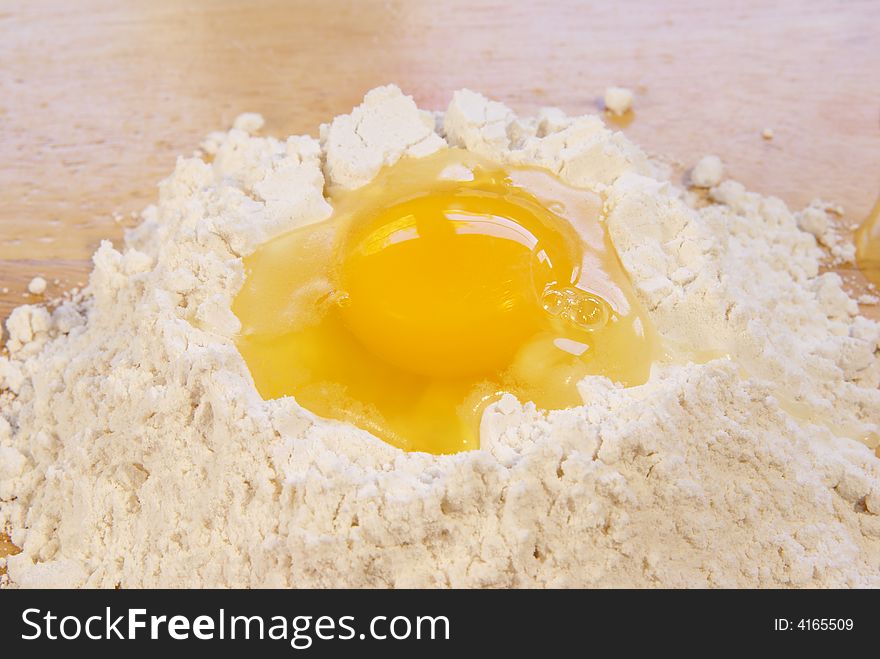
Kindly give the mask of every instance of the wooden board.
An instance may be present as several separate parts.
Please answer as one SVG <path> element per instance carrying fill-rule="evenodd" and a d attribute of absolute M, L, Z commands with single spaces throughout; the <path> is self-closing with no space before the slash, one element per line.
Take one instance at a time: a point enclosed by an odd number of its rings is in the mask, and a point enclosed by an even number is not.
<path fill-rule="evenodd" d="M 24 295 L 28 280 L 39 274 L 50 280 L 49 297 L 86 279 L 90 256 L 101 239 L 120 240 L 120 221 L 155 199 L 157 182 L 171 170 L 177 153 L 189 153 L 209 130 L 227 127 L 241 111 L 259 111 L 267 117 L 267 133 L 316 133 L 319 123 L 348 110 L 373 86 L 395 81 L 424 107 L 442 109 L 455 89 L 467 86 L 504 101 L 520 113 L 555 104 L 571 114 L 595 111 L 606 85 L 623 85 L 637 90 L 635 118 L 624 130 L 648 151 L 669 155 L 685 166 L 711 151 L 725 159 L 730 174 L 758 192 L 775 194 L 796 208 L 819 196 L 845 206 L 845 225 L 856 223 L 870 210 L 880 188 L 880 2 L 791 0 L 721 3 L 698 0 L 583 2 L 420 1 L 408 0 L 305 2 L 218 0 L 211 2 L 84 0 L 8 0 L 0 6 L 0 319 L 15 305 L 41 298 Z M 845 267 L 841 272 L 857 291 L 859 274 Z M 775 131 L 772 142 L 760 138 L 764 127 Z M 876 306 L 863 312 L 880 318 Z"/>

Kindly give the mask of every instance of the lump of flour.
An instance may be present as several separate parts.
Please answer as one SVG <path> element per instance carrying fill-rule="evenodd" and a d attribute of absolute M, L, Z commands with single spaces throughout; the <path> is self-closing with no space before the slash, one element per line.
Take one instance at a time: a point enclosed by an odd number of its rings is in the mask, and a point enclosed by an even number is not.
<path fill-rule="evenodd" d="M 29 283 L 27 288 L 29 293 L 36 295 L 42 295 L 46 291 L 47 287 L 47 283 L 45 279 L 39 276 L 32 279 Z"/>
<path fill-rule="evenodd" d="M 615 115 L 621 116 L 631 109 L 634 98 L 634 94 L 630 89 L 621 87 L 609 87 L 605 90 L 603 99 L 606 110 Z"/>
<path fill-rule="evenodd" d="M 842 208 L 818 199 L 811 202 L 809 206 L 796 214 L 798 225 L 802 230 L 811 234 L 816 238 L 817 242 L 828 250 L 832 258 L 832 263 L 837 264 L 848 262 L 855 263 L 855 246 L 853 241 L 843 237 L 838 226 L 832 217 L 842 215 Z"/>
<path fill-rule="evenodd" d="M 692 186 L 702 188 L 710 188 L 718 185 L 722 181 L 724 174 L 723 163 L 719 157 L 715 155 L 707 155 L 698 161 L 691 171 L 690 176 L 690 182 Z"/>
<path fill-rule="evenodd" d="M 322 127 L 319 139 L 257 137 L 261 120 L 248 114 L 227 133 L 213 133 L 202 147 L 209 158 L 181 158 L 159 190 L 159 199 L 118 249 L 104 242 L 93 257 L 94 270 L 83 294 L 56 307 L 22 306 L 8 318 L 8 355 L 0 359 L 0 521 L 22 552 L 7 559 L 9 583 L 15 586 L 456 586 L 880 586 L 880 461 L 875 454 L 880 413 L 880 327 L 860 315 L 835 274 L 821 274 L 820 218 L 790 212 L 780 200 L 750 193 L 734 180 L 719 181 L 710 191 L 710 203 L 697 211 L 639 148 L 592 116 L 569 117 L 552 107 L 526 119 L 470 90 L 457 91 L 445 113 L 425 113 L 394 86 L 371 90 L 360 107 Z M 353 427 L 313 417 L 290 398 L 261 400 L 231 339 L 240 327 L 229 306 L 243 279 L 242 258 L 272 236 L 331 214 L 324 186 L 358 187 L 403 156 L 460 146 L 505 162 L 545 166 L 570 183 L 600 193 L 615 247 L 672 355 L 642 387 L 622 388 L 598 376 L 580 382 L 583 406 L 544 415 L 528 402 L 505 397 L 483 415 L 481 450 L 446 457 L 402 452 Z"/>

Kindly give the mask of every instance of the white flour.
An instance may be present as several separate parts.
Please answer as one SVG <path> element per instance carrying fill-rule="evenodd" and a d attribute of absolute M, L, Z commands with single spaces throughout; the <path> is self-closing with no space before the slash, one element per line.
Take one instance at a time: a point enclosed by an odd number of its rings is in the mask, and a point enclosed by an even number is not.
<path fill-rule="evenodd" d="M 631 109 L 634 98 L 633 92 L 629 88 L 615 87 L 610 87 L 605 90 L 604 97 L 604 104 L 606 109 L 613 114 L 619 116 L 624 114 Z"/>
<path fill-rule="evenodd" d="M 252 137 L 261 117 L 245 114 L 230 132 L 212 134 L 203 146 L 212 161 L 183 157 L 121 252 L 105 242 L 94 256 L 95 269 L 83 294 L 50 312 L 36 305 L 18 308 L 7 321 L 9 358 L 0 358 L 0 519 L 23 552 L 7 560 L 11 584 L 23 586 L 880 586 L 880 460 L 874 454 L 880 409 L 879 325 L 859 316 L 836 274 L 819 275 L 825 226 L 812 209 L 796 218 L 780 200 L 753 195 L 731 180 L 710 189 L 711 203 L 695 210 L 637 147 L 594 117 L 570 118 L 551 108 L 528 120 L 472 92 L 458 92 L 445 115 L 422 112 L 394 86 L 371 91 L 356 111 L 321 128 L 321 139 Z M 620 256 L 671 350 L 724 358 L 700 364 L 677 361 L 656 367 L 648 384 L 624 390 L 599 377 L 582 382 L 583 407 L 544 415 L 508 396 L 486 413 L 482 429 L 482 450 L 445 457 L 403 453 L 348 425 L 314 418 L 291 399 L 261 401 L 231 338 L 239 327 L 229 305 L 244 277 L 240 258 L 270 236 L 329 215 L 324 184 L 357 187 L 403 154 L 424 155 L 451 143 L 506 161 L 539 164 L 605 196 L 608 225 Z"/>
<path fill-rule="evenodd" d="M 697 162 L 691 171 L 690 176 L 690 182 L 692 186 L 702 188 L 710 188 L 719 185 L 723 179 L 724 175 L 723 163 L 719 157 L 715 155 L 707 155 Z"/>

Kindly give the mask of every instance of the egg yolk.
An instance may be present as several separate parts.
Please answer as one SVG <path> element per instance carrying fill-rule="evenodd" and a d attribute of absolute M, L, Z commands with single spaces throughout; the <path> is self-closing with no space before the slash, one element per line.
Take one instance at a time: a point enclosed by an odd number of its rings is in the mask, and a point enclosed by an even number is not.
<path fill-rule="evenodd" d="M 880 198 L 871 212 L 856 232 L 855 237 L 856 252 L 858 265 L 868 280 L 876 286 L 880 286 Z"/>
<path fill-rule="evenodd" d="M 502 166 L 460 149 L 448 149 L 421 159 L 406 158 L 383 170 L 366 187 L 332 194 L 334 212 L 329 219 L 291 231 L 266 243 L 245 260 L 247 278 L 232 307 L 243 327 L 236 341 L 261 396 L 268 399 L 289 395 L 318 416 L 352 423 L 402 449 L 442 454 L 478 448 L 480 421 L 484 407 L 506 391 L 547 411 L 584 404 L 576 385 L 586 375 L 602 375 L 627 386 L 644 383 L 658 354 L 657 337 L 627 278 L 600 218 L 601 201 L 592 193 L 567 186 L 546 170 L 529 167 Z"/>

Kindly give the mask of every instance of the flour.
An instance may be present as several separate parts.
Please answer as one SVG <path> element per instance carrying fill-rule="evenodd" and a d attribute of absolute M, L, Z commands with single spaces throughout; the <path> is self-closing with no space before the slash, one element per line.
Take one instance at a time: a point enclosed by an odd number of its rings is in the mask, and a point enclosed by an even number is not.
<path fill-rule="evenodd" d="M 621 87 L 608 87 L 604 93 L 604 104 L 606 109 L 613 114 L 619 116 L 624 114 L 631 109 L 634 98 L 634 94 L 630 89 Z"/>
<path fill-rule="evenodd" d="M 802 230 L 814 235 L 819 243 L 828 249 L 832 257 L 832 263 L 837 264 L 855 261 L 855 244 L 850 240 L 846 239 L 841 235 L 836 222 L 832 219 L 832 215 L 842 216 L 842 209 L 834 205 L 818 199 L 812 201 L 809 206 L 796 214 L 798 225 Z"/>
<path fill-rule="evenodd" d="M 880 586 L 880 462 L 874 452 L 880 416 L 879 325 L 862 317 L 834 274 L 820 274 L 826 230 L 810 210 L 795 216 L 777 199 L 757 196 L 730 179 L 709 189 L 710 203 L 697 210 L 640 149 L 595 117 L 569 117 L 550 107 L 527 119 L 470 91 L 457 92 L 445 114 L 426 113 L 392 85 L 369 92 L 360 108 L 321 127 L 321 137 L 256 138 L 260 118 L 245 114 L 228 133 L 213 133 L 202 146 L 206 158 L 181 158 L 121 252 L 104 242 L 94 255 L 94 270 L 84 291 L 54 308 L 22 306 L 7 319 L 9 358 L 0 358 L 0 519 L 23 552 L 7 559 L 11 583 L 21 586 Z M 449 456 L 404 453 L 349 425 L 316 418 L 289 399 L 261 401 L 232 339 L 239 325 L 229 306 L 244 278 L 241 257 L 272 236 L 331 214 L 324 187 L 356 188 L 403 155 L 425 155 L 451 144 L 507 162 L 537 164 L 603 196 L 608 227 L 619 254 L 671 354 L 644 386 L 626 389 L 594 376 L 579 384 L 584 406 L 545 414 L 507 395 L 483 415 L 482 450 Z"/>
<path fill-rule="evenodd" d="M 27 288 L 30 293 L 36 295 L 40 295 L 44 293 L 47 288 L 47 283 L 45 279 L 41 277 L 37 276 L 32 279 L 29 283 Z"/>
<path fill-rule="evenodd" d="M 723 163 L 719 157 L 715 155 L 707 155 L 700 159 L 691 171 L 690 178 L 691 185 L 702 188 L 710 188 L 719 185 L 724 176 L 724 170 Z"/>

